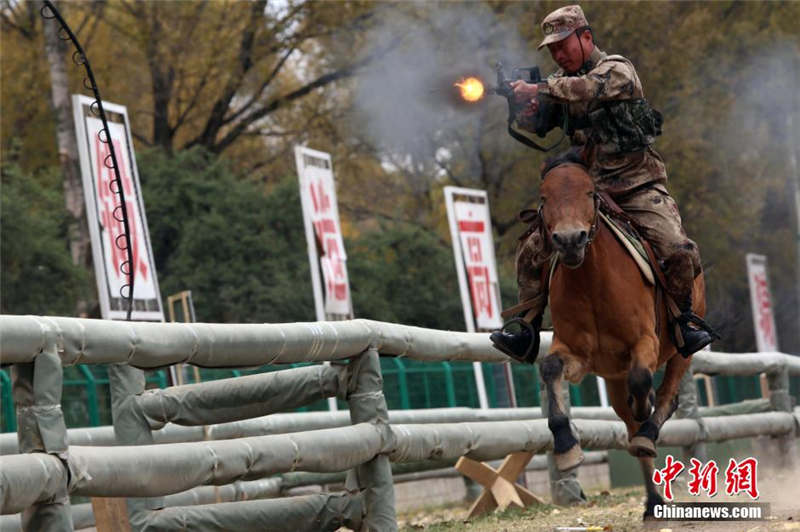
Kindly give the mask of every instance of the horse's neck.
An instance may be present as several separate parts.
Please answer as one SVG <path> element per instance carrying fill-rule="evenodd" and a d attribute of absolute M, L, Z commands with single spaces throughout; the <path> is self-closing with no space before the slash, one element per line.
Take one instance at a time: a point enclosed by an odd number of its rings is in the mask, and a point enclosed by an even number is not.
<path fill-rule="evenodd" d="M 584 286 L 591 286 L 594 291 L 605 288 L 612 289 L 605 281 L 614 265 L 609 265 L 607 258 L 611 250 L 610 246 L 620 246 L 608 227 L 602 220 L 598 219 L 594 236 L 592 242 L 587 246 L 583 263 L 581 267 L 575 270 L 564 268 L 572 278 L 572 284 L 576 282 Z"/>

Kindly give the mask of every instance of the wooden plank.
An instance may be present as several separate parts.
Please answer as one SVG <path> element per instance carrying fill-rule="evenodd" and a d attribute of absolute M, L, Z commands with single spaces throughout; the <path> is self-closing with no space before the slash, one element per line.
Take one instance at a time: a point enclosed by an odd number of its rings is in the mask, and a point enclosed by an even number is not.
<path fill-rule="evenodd" d="M 507 455 L 497 471 L 487 464 L 462 456 L 455 465 L 455 469 L 464 475 L 484 486 L 484 491 L 471 507 L 466 518 L 468 520 L 476 516 L 484 514 L 496 508 L 503 510 L 512 505 L 522 508 L 532 504 L 543 504 L 544 501 L 519 484 L 515 483 L 516 478 L 522 473 L 533 456 L 533 452 L 518 452 Z"/>
<path fill-rule="evenodd" d="M 474 502 L 469 511 L 466 519 L 468 520 L 487 513 L 493 510 L 498 506 L 491 492 L 487 490 L 484 490 L 480 497 Z"/>
<path fill-rule="evenodd" d="M 535 504 L 545 504 L 545 501 L 524 487 L 517 485 L 516 488 L 519 495 L 521 499 L 525 506 L 529 506 Z"/>
<path fill-rule="evenodd" d="M 522 501 L 517 492 L 513 483 L 499 476 L 492 485 L 490 489 L 499 509 L 504 510 L 512 504 L 520 508 L 524 507 Z"/>
<path fill-rule="evenodd" d="M 92 498 L 91 501 L 93 511 L 95 518 L 95 527 L 98 532 L 131 532 L 131 528 L 128 517 L 126 503 L 124 498 Z"/>
<path fill-rule="evenodd" d="M 498 474 L 505 479 L 513 482 L 523 471 L 532 458 L 535 453 L 529 452 L 516 452 L 508 455 L 501 464 L 498 470 Z"/>
<path fill-rule="evenodd" d="M 494 482 L 498 475 L 495 470 L 485 463 L 476 461 L 466 457 L 462 456 L 455 465 L 455 469 L 464 475 L 472 479 L 488 489 Z"/>

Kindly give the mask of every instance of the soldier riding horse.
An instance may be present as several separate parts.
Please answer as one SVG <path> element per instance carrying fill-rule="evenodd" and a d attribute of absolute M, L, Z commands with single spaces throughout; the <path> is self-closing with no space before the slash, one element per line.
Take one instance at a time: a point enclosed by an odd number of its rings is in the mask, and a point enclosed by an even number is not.
<path fill-rule="evenodd" d="M 562 400 L 561 388 L 563 379 L 577 384 L 590 372 L 606 379 L 610 403 L 628 429 L 629 452 L 640 459 L 648 497 L 645 515 L 652 515 L 654 505 L 662 502 L 652 482 L 656 441 L 661 427 L 676 409 L 679 381 L 691 364 L 690 358 L 679 356 L 670 334 L 667 307 L 615 233 L 599 209 L 608 209 L 586 168 L 576 160 L 567 159 L 547 171 L 541 189 L 542 205 L 540 223 L 549 243 L 558 254 L 558 262 L 548 282 L 554 335 L 549 352 L 540 362 L 541 374 L 546 387 L 549 404 L 548 425 L 553 433 L 556 464 L 561 471 L 571 470 L 582 462 L 583 456 L 578 440 L 572 433 Z M 704 278 L 702 272 L 694 279 L 694 312 L 699 316 L 705 315 L 705 295 Z M 655 394 L 652 385 L 654 371 L 663 364 L 665 368 L 663 380 Z"/>
<path fill-rule="evenodd" d="M 629 451 L 641 459 L 648 495 L 646 517 L 659 500 L 652 482 L 653 459 L 659 429 L 676 408 L 677 384 L 690 363 L 690 356 L 718 337 L 702 320 L 705 310 L 704 282 L 698 247 L 684 232 L 677 205 L 666 189 L 667 177 L 664 162 L 651 146 L 661 131 L 661 116 L 644 98 L 642 85 L 632 63 L 622 56 L 605 54 L 596 47 L 591 30 L 580 6 L 565 6 L 548 15 L 541 24 L 545 37 L 539 48 L 547 46 L 560 69 L 546 80 L 535 83 L 517 81 L 511 84 L 519 105 L 526 105 L 513 119 L 516 139 L 524 129 L 542 137 L 555 127 L 562 127 L 573 145 L 569 155 L 544 168 L 540 211 L 522 211 L 529 228 L 520 239 L 517 254 L 519 304 L 503 312 L 510 321 L 490 336 L 495 347 L 521 362 L 533 363 L 538 353 L 540 326 L 549 291 L 554 337 L 550 352 L 540 363 L 549 398 L 549 425 L 554 436 L 554 450 L 559 470 L 569 470 L 584 459 L 577 440 L 573 435 L 558 392 L 563 378 L 578 383 L 589 371 L 607 379 L 610 402 L 629 430 Z M 600 204 L 638 232 L 648 250 L 649 265 L 640 269 L 606 222 L 600 222 Z M 667 371 L 657 394 L 652 391 L 652 374 L 664 363 Z M 650 271 L 655 288 L 642 278 L 645 271 Z"/>

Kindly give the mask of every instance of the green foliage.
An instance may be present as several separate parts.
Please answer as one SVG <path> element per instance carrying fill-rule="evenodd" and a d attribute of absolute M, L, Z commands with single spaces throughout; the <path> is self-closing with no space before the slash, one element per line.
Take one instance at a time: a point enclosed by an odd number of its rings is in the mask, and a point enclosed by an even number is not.
<path fill-rule="evenodd" d="M 157 150 L 145 151 L 138 159 L 150 232 L 163 296 L 191 288 L 198 321 L 213 322 L 284 322 L 313 320 L 314 316 L 304 233 L 296 180 L 285 179 L 267 194 L 257 185 L 236 176 L 227 163 L 199 149 L 169 155 Z"/>
<path fill-rule="evenodd" d="M 24 172 L 12 157 L 6 160 L 0 169 L 2 180 L 0 216 L 0 312 L 9 314 L 74 315 L 76 302 L 88 292 L 88 277 L 85 270 L 73 264 L 67 245 L 66 235 L 67 215 L 63 201 L 63 192 L 57 173 L 50 171 L 34 177 Z"/>
<path fill-rule="evenodd" d="M 439 240 L 435 234 L 421 227 L 408 224 L 386 224 L 379 229 L 364 234 L 358 238 L 346 241 L 349 276 L 352 288 L 353 306 L 357 317 L 440 329 L 465 330 L 464 320 L 454 266 L 452 250 L 448 244 Z"/>
<path fill-rule="evenodd" d="M 163 296 L 191 288 L 199 322 L 281 322 L 313 320 L 314 316 L 309 270 L 297 182 L 294 177 L 285 179 L 267 193 L 260 187 L 235 175 L 225 160 L 198 149 L 175 153 L 173 158 L 158 150 L 145 151 L 138 158 L 151 239 Z M 450 245 L 422 227 L 397 223 L 385 223 L 381 227 L 347 240 L 348 266 L 355 312 L 358 317 L 443 329 L 464 330 L 463 316 Z"/>

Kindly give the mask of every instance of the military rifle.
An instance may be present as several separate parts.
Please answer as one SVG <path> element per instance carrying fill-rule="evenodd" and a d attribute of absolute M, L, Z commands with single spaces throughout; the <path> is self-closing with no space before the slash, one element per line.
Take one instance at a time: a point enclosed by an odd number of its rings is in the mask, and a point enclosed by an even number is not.
<path fill-rule="evenodd" d="M 510 79 L 506 77 L 503 63 L 498 61 L 495 68 L 497 85 L 489 88 L 489 92 L 505 97 L 508 104 L 508 124 L 507 128 L 509 135 L 516 140 L 529 147 L 544 152 L 548 152 L 560 145 L 564 138 L 564 135 L 554 144 L 548 147 L 541 146 L 526 136 L 515 130 L 512 126 L 519 114 L 528 103 L 517 103 L 511 86 L 512 82 L 520 80 L 530 83 L 538 83 L 543 81 L 538 66 L 523 68 L 512 68 Z"/>

